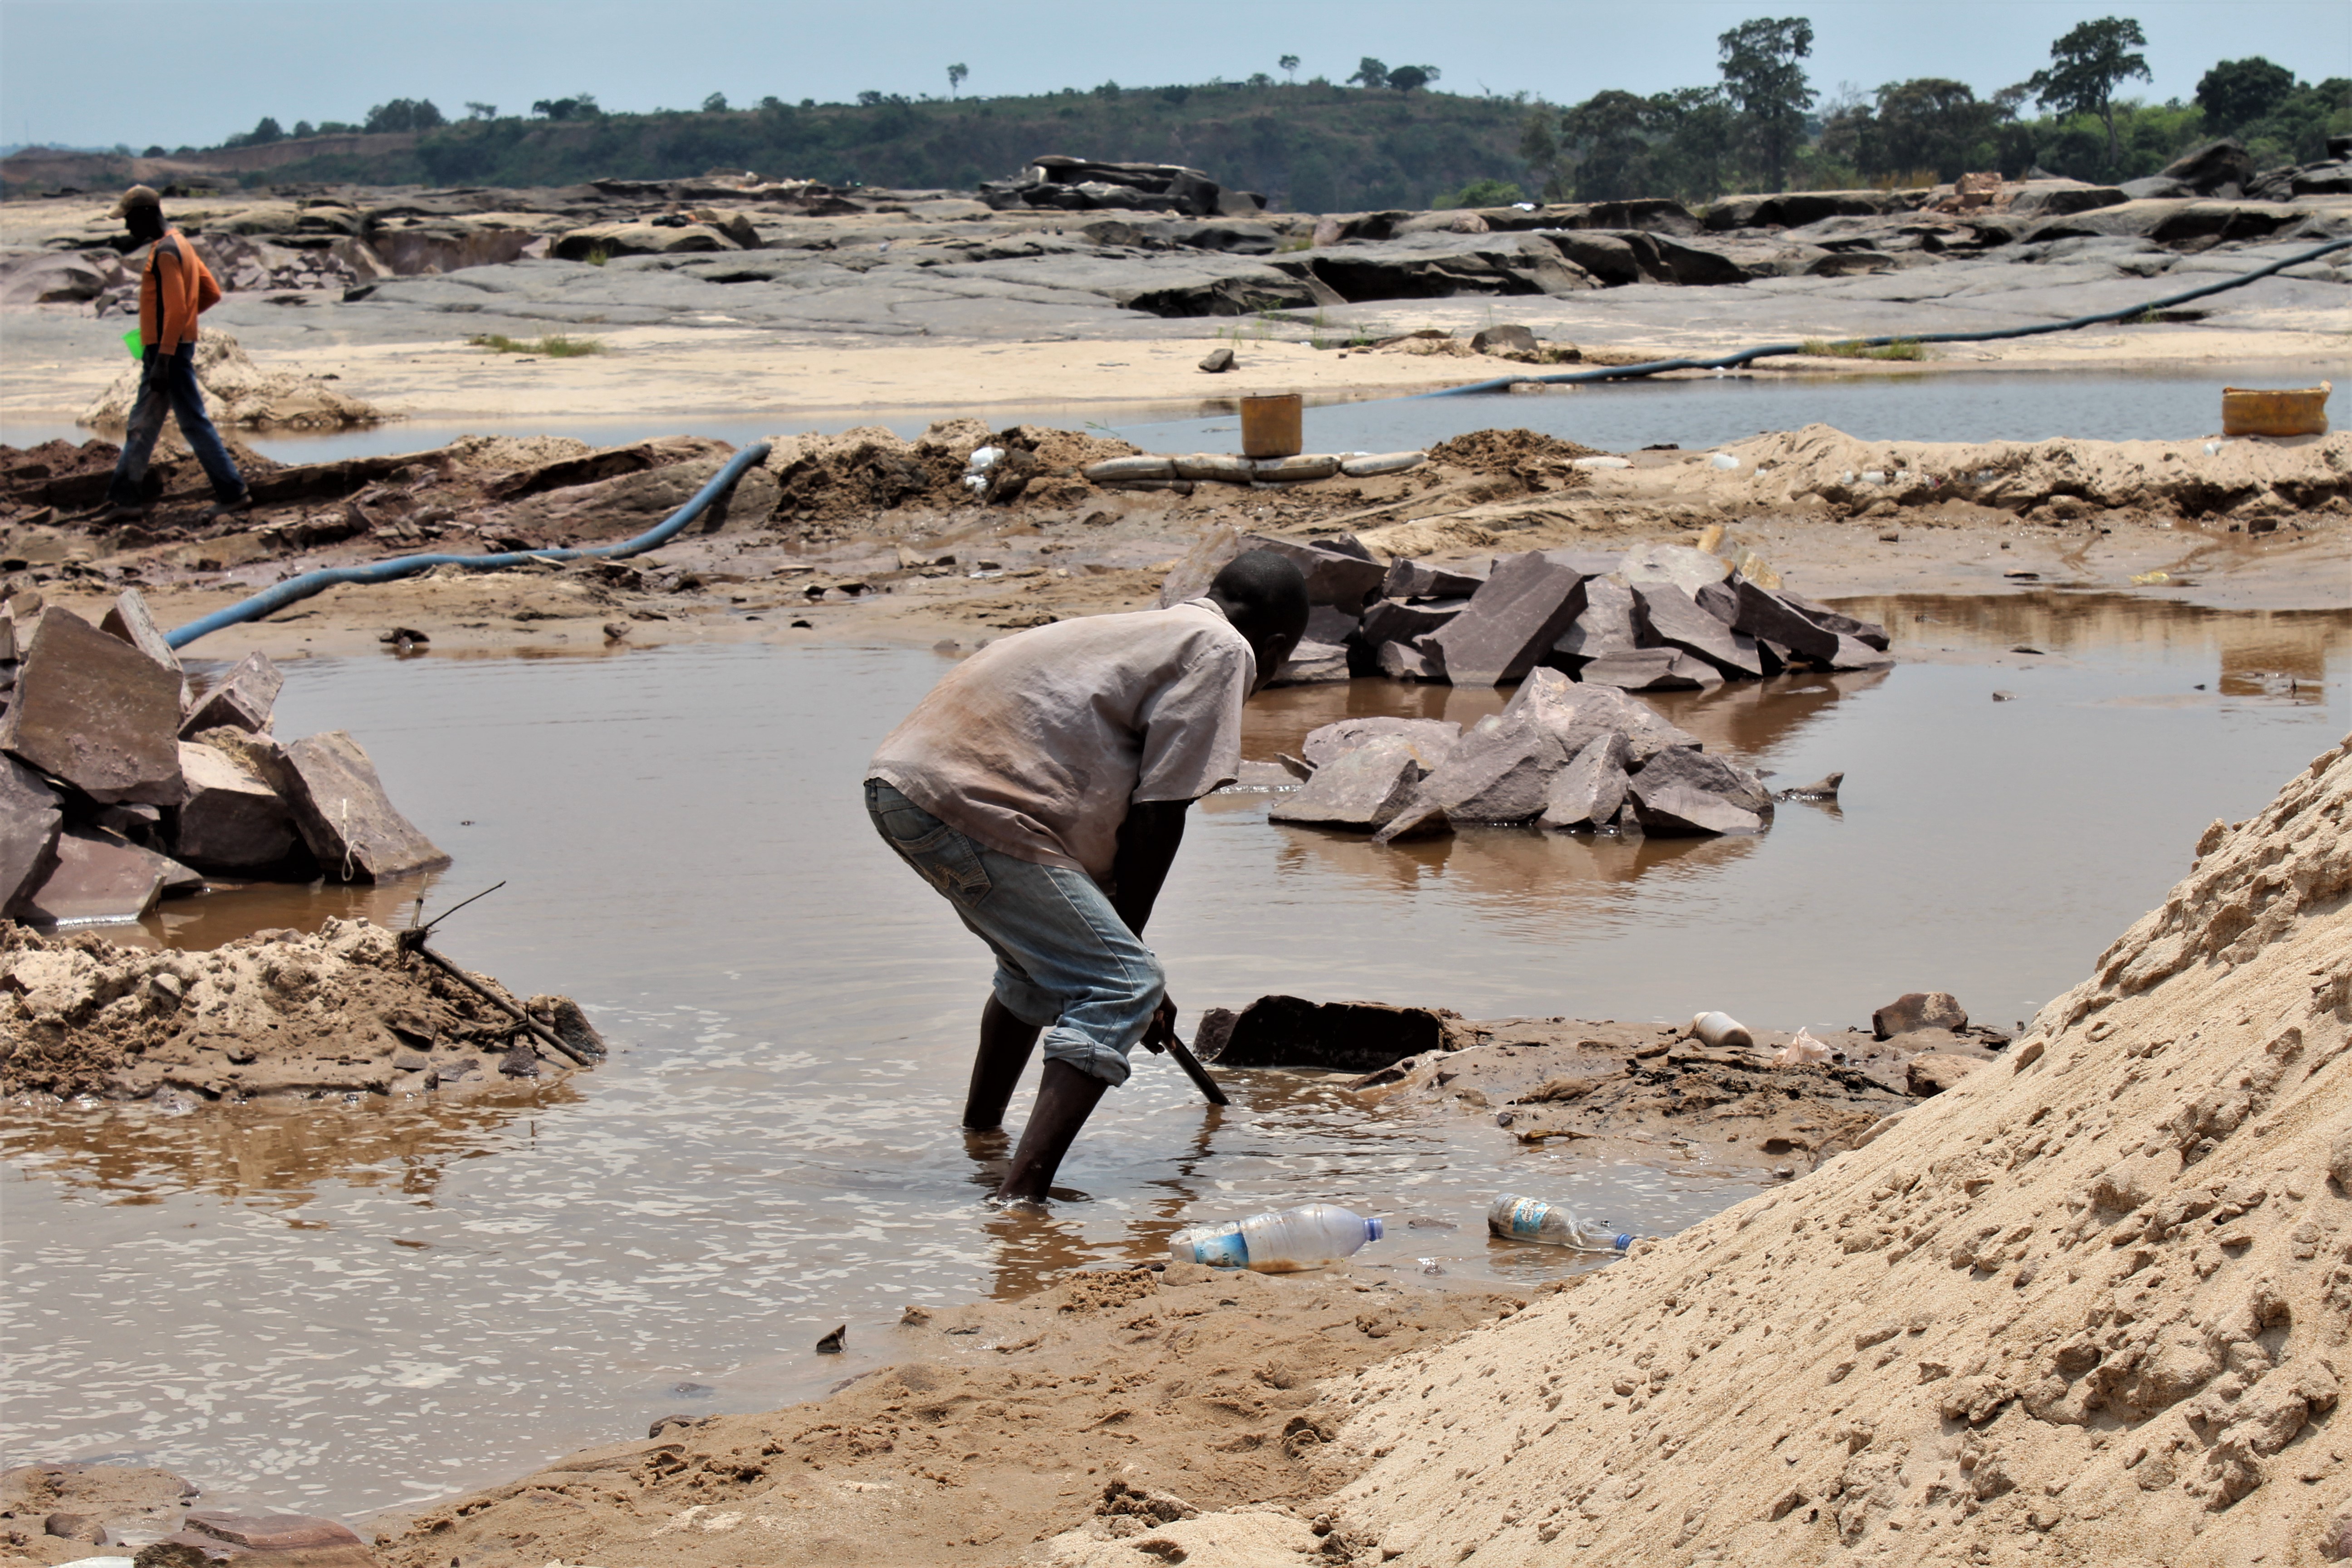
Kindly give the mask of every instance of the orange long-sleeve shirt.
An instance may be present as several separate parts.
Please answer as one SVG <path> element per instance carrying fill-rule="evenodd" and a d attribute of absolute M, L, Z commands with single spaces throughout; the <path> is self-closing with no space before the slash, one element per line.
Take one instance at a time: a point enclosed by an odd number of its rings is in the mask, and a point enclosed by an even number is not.
<path fill-rule="evenodd" d="M 177 228 L 171 228 L 152 246 L 142 276 L 140 298 L 140 329 L 142 346 L 155 346 L 169 353 L 198 339 L 198 315 L 218 301 L 223 293 L 199 256 Z"/>

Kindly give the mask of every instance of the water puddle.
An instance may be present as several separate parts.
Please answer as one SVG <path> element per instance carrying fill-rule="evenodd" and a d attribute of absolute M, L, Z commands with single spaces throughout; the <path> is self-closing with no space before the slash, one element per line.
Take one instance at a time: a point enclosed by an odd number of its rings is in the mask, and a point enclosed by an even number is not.
<path fill-rule="evenodd" d="M 357 1513 L 491 1481 L 677 1410 L 769 1408 L 888 1358 L 901 1307 L 1023 1293 L 1056 1268 L 1156 1253 L 1180 1223 L 1321 1197 L 1392 1216 L 1366 1259 L 1435 1282 L 1549 1279 L 1574 1258 L 1486 1243 L 1478 1218 L 1498 1187 L 1553 1194 L 1646 1232 L 1685 1226 L 1753 1189 L 1669 1143 L 1653 1163 L 1601 1165 L 1409 1107 L 1364 1110 L 1322 1074 L 1233 1073 L 1233 1109 L 1209 1112 L 1165 1061 L 1147 1057 L 1087 1131 L 1062 1178 L 1087 1196 L 1042 1218 L 997 1214 L 980 1202 L 1001 1151 L 954 1128 L 987 969 L 975 944 L 873 837 L 857 800 L 862 759 L 943 668 L 937 656 L 905 649 L 727 646 L 536 659 L 322 659 L 289 667 L 280 731 L 348 728 L 365 742 L 398 801 L 457 861 L 427 891 L 435 909 L 505 877 L 509 886 L 442 928 L 447 952 L 514 985 L 580 997 L 619 1052 L 594 1075 L 459 1106 L 241 1108 L 176 1116 L 146 1107 L 12 1107 L 5 1123 L 9 1454 L 168 1465 L 223 1500 Z M 1718 1005 L 1761 1026 L 1854 1022 L 1900 990 L 1948 988 L 1983 1019 L 2008 1024 L 2065 986 L 2177 878 L 2208 820 L 2245 816 L 2347 727 L 2352 616 L 2211 613 L 2125 599 L 2047 595 L 2031 599 L 1900 599 L 1876 603 L 1910 660 L 1879 676 L 1792 679 L 1662 700 L 1676 721 L 1795 783 L 1845 770 L 1838 809 L 1790 805 L 1759 838 L 1630 846 L 1498 828 L 1402 850 L 1268 824 L 1264 796 L 1216 796 L 1199 812 L 1152 931 L 1187 1016 L 1273 990 L 1452 1005 L 1465 1014 L 1672 1017 Z M 252 889 L 167 906 L 142 939 L 195 943 L 357 911 L 399 920 L 420 887 L 363 890 Z M 1266 757 L 1344 712 L 1485 713 L 1499 695 L 1363 682 L 1273 693 L 1253 710 L 1249 753 Z M 847 1321 L 850 1353 L 818 1358 L 814 1339 Z"/>

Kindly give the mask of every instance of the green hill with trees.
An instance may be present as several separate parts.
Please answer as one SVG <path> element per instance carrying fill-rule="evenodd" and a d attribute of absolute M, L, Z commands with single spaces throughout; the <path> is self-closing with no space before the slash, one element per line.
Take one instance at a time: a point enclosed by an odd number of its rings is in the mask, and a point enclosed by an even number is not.
<path fill-rule="evenodd" d="M 772 97 L 739 108 L 715 93 L 696 110 L 606 114 L 588 94 L 536 102 L 525 115 L 475 102 L 453 121 L 428 100 L 394 100 L 354 124 L 283 127 L 269 118 L 229 146 L 289 141 L 289 161 L 240 176 L 251 184 L 326 181 L 488 185 L 570 184 L 599 177 L 673 178 L 728 168 L 845 185 L 961 189 L 1011 175 L 1038 153 L 1190 164 L 1291 211 L 1335 211 L 1661 195 L 1696 202 L 1740 191 L 1914 185 L 1990 168 L 2014 179 L 2034 169 L 2095 182 L 2138 178 L 2212 136 L 2239 136 L 2262 167 L 2322 159 L 2327 135 L 2352 131 L 2352 80 L 2307 81 L 2262 58 L 2217 61 L 2189 100 L 2148 104 L 2124 90 L 2147 75 L 2139 23 L 2114 16 L 2080 24 L 2052 44 L 2049 68 L 1983 98 L 1969 84 L 1933 76 L 1885 84 L 1870 94 L 1823 98 L 1807 76 L 1814 29 L 1806 17 L 1756 18 L 1720 36 L 1717 81 L 1650 95 L 1607 89 L 1576 104 L 1436 91 L 1441 68 L 1365 59 L 1347 82 L 1251 79 L 1152 87 L 1101 86 L 1029 97 L 958 97 L 968 71 L 947 66 L 948 98 L 861 92 L 852 103 L 785 102 Z M 357 132 L 416 132 L 412 144 L 380 153 L 300 157 L 299 138 Z"/>

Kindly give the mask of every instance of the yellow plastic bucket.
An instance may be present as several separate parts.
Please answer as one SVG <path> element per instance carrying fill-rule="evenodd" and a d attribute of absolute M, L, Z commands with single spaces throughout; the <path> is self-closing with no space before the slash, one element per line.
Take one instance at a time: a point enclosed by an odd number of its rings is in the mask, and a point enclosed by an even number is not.
<path fill-rule="evenodd" d="M 2222 393 L 2223 435 L 2285 437 L 2326 434 L 2329 428 L 2326 406 L 2332 391 L 2332 382 L 2324 382 L 2315 387 L 2286 390 L 2225 387 Z"/>
<path fill-rule="evenodd" d="M 1303 449 L 1303 398 L 1298 393 L 1244 395 L 1241 400 L 1241 429 L 1243 455 L 1252 458 L 1286 458 L 1298 455 Z"/>

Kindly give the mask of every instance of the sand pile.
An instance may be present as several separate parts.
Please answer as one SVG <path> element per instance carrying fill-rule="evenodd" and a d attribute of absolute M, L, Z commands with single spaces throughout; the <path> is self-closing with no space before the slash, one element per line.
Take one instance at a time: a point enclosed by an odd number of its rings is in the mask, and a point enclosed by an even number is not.
<path fill-rule="evenodd" d="M 2055 438 L 2033 443 L 1866 442 L 1822 424 L 1768 435 L 1724 448 L 1740 460 L 1738 469 L 1707 475 L 1708 487 L 1760 505 L 1813 496 L 1842 509 L 1866 510 L 1882 501 L 1910 507 L 1954 499 L 2023 514 L 2036 521 L 2066 521 L 2103 510 L 2130 510 L 2192 519 L 2227 516 L 2231 521 L 2276 523 L 2297 512 L 2352 513 L 2352 431 L 2316 437 L 2112 442 Z"/>
<path fill-rule="evenodd" d="M 775 437 L 765 467 L 782 488 L 773 520 L 813 540 L 850 532 L 843 524 L 873 523 L 876 513 L 900 508 L 940 510 L 982 503 L 1024 502 L 1050 507 L 1074 505 L 1099 493 L 1081 477 L 1085 466 L 1138 450 L 1126 441 L 1043 426 L 1019 426 L 993 433 L 977 419 L 957 418 L 937 422 L 910 443 L 881 426 L 859 426 L 837 435 L 807 434 Z M 971 465 L 975 452 L 992 454 L 976 473 Z"/>
<path fill-rule="evenodd" d="M 1425 452 L 1431 462 L 1480 474 L 1517 474 L 1531 468 L 1559 477 L 1555 470 L 1563 470 L 1577 458 L 1598 455 L 1598 449 L 1523 428 L 1478 430 L 1435 444 Z"/>
<path fill-rule="evenodd" d="M 2352 1552 L 2352 1467 L 2333 1426 L 2352 1305 L 2352 740 L 2298 774 L 2254 820 L 2208 829 L 2193 875 L 2103 956 L 2095 977 L 2050 1004 L 2010 1052 L 1806 1179 L 1739 1205 L 1498 1325 L 1367 1371 L 1328 1394 L 1363 1473 L 1325 1503 L 1364 1563 L 1773 1563 L 1869 1559 L 1900 1563 L 2306 1564 Z M 1286 1552 L 1226 1553 L 1218 1563 L 1290 1563 Z M 1092 1561 L 1145 1566 L 1127 1549 Z"/>
<path fill-rule="evenodd" d="M 399 952 L 394 932 L 362 921 L 330 920 L 318 933 L 266 932 L 208 951 L 155 951 L 119 946 L 89 932 L 47 939 L 15 923 L 0 924 L 0 1092 L 140 1099 L 174 1090 L 208 1100 L 367 1092 L 380 1094 L 488 1087 L 516 1078 L 557 1078 L 573 1070 L 570 1061 L 543 1044 L 534 1048 L 511 1017 L 441 973 Z M 603 1046 L 575 1005 L 562 996 L 536 996 L 520 1005 L 574 1045 L 600 1056 Z M 475 978 L 505 996 L 493 979 Z"/>
<path fill-rule="evenodd" d="M 288 429 L 334 429 L 381 423 L 388 416 L 373 405 L 337 390 L 319 377 L 262 369 L 247 356 L 233 334 L 211 328 L 196 342 L 194 368 L 215 425 L 226 427 Z M 130 363 L 113 384 L 81 413 L 79 424 L 109 429 L 123 427 L 135 401 L 141 378 L 141 367 Z"/>
<path fill-rule="evenodd" d="M 1074 1273 L 1041 1297 L 930 1314 L 916 1310 L 898 1327 L 849 1326 L 849 1351 L 871 1353 L 881 1340 L 898 1363 L 850 1380 L 828 1399 L 761 1415 L 672 1416 L 655 1423 L 649 1437 L 577 1453 L 530 1477 L 419 1510 L 404 1532 L 383 1534 L 381 1556 L 405 1568 L 466 1563 L 595 1563 L 609 1568 L 756 1563 L 906 1565 L 1004 1563 L 1025 1559 L 1038 1542 L 1087 1520 L 1082 1544 L 1143 1543 L 1147 1565 L 1169 1522 L 1204 1513 L 1247 1540 L 1316 1542 L 1309 1523 L 1282 1505 L 1326 1491 L 1346 1475 L 1321 1459 L 1339 1417 L 1316 1409 L 1318 1383 L 1521 1308 L 1519 1297 L 1412 1289 L 1371 1268 L 1270 1278 L 1177 1264 Z M 1228 1508 L 1265 1508 L 1237 1528 Z"/>

